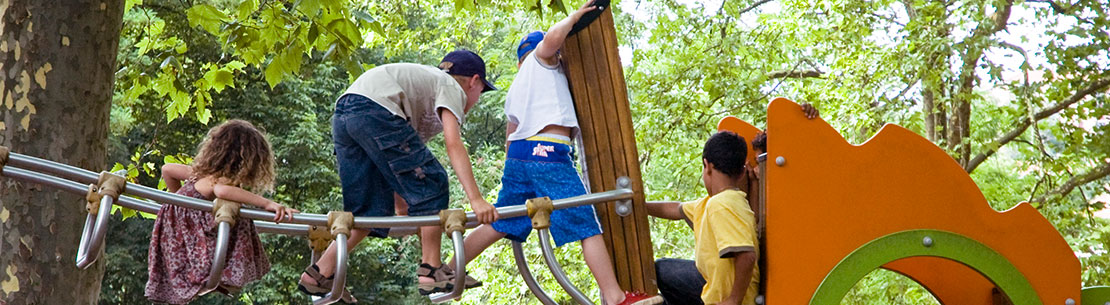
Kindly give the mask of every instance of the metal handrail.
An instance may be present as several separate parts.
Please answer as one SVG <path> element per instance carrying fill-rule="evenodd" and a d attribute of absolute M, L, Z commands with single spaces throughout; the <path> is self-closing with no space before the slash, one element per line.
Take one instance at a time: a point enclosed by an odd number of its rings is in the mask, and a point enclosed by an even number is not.
<path fill-rule="evenodd" d="M 549 269 L 556 280 L 565 291 L 578 303 L 582 305 L 593 305 L 593 302 L 569 280 L 565 272 L 557 261 L 553 253 L 553 247 L 550 240 L 551 239 L 549 229 L 545 228 L 536 230 L 539 235 L 541 248 L 543 253 L 544 259 Z"/>
<path fill-rule="evenodd" d="M 80 182 L 85 184 L 97 182 L 98 174 L 94 172 L 69 165 L 12 152 L 9 155 L 8 167 L 12 166 L 27 169 L 36 172 L 46 173 L 55 176 L 60 177 L 67 180 Z"/>
<path fill-rule="evenodd" d="M 524 256 L 523 248 L 520 242 L 513 241 L 512 245 L 514 256 L 518 271 L 532 294 L 544 305 L 558 305 L 539 285 L 530 271 L 528 264 Z"/>
<path fill-rule="evenodd" d="M 227 257 L 230 240 L 230 236 L 231 224 L 225 221 L 220 221 L 218 227 L 218 232 L 215 251 L 207 280 L 205 284 L 197 295 L 203 295 L 215 290 L 219 286 L 227 261 Z"/>
<path fill-rule="evenodd" d="M 98 177 L 95 173 L 64 164 L 11 152 L 8 164 L 0 174 L 15 179 L 48 185 L 66 191 L 79 194 L 88 191 L 80 184 L 71 181 L 91 183 L 97 181 Z M 113 204 L 156 214 L 162 205 L 137 198 L 121 197 L 115 203 L 110 195 L 101 199 L 100 212 L 94 222 L 87 218 L 77 261 L 79 267 L 85 267 L 97 258 Z M 256 220 L 259 231 L 295 235 L 307 235 L 309 225 L 328 225 L 327 215 L 300 213 L 288 223 L 282 224 L 268 223 L 266 219 L 273 219 L 276 214 L 266 211 L 248 209 L 239 211 L 241 218 Z M 124 194 L 198 210 L 212 210 L 212 203 L 208 201 L 166 192 L 134 183 L 126 183 Z M 440 226 L 440 218 L 436 216 L 404 216 L 400 217 L 354 217 L 354 228 L 379 228 Z M 553 255 L 549 229 L 538 229 L 545 261 L 560 285 L 580 304 L 593 304 L 588 298 L 570 282 Z M 631 199 L 634 193 L 625 183 L 620 189 L 551 201 L 552 209 L 561 209 L 591 204 Z M 314 301 L 315 305 L 331 304 L 343 298 L 348 256 L 346 251 L 337 251 L 337 267 L 332 289 L 324 298 Z M 217 245 L 217 251 L 206 288 L 214 281 L 218 287 L 219 276 L 226 261 L 226 250 L 230 232 L 230 223 L 220 222 L 220 232 L 229 231 L 217 238 L 225 241 Z M 455 288 L 450 294 L 433 296 L 434 300 L 447 300 L 459 297 L 465 288 L 465 263 L 460 258 L 456 272 L 460 273 L 456 280 Z M 502 219 L 528 215 L 525 205 L 497 208 Z M 528 286 L 544 304 L 554 304 L 542 289 L 533 289 L 534 281 L 534 277 Z M 456 255 L 463 253 L 462 232 L 453 232 L 452 236 L 456 243 Z M 340 249 L 347 249 L 347 234 L 339 233 L 335 241 Z M 477 224 L 475 213 L 466 213 L 467 228 Z M 526 283 L 531 276 L 525 263 L 522 270 L 522 277 L 527 273 Z M 92 229 L 87 228 L 88 223 L 94 225 Z M 45 172 L 55 176 L 40 173 L 35 171 Z M 518 260 L 518 270 L 522 266 Z M 519 246 L 514 244 L 515 252 Z"/>
<path fill-rule="evenodd" d="M 335 270 L 332 290 L 325 295 L 324 297 L 313 302 L 314 305 L 326 305 L 335 303 L 342 299 L 345 288 L 346 276 L 348 265 L 347 263 L 348 257 L 347 249 L 348 245 L 348 235 L 343 233 L 337 233 L 334 241 L 337 247 L 336 256 L 336 270 Z"/>
<path fill-rule="evenodd" d="M 97 175 L 90 171 L 59 163 L 11 152 L 6 168 L 18 167 L 43 172 L 70 180 L 85 183 L 96 183 Z M 138 184 L 128 182 L 123 193 L 160 202 L 198 210 L 212 210 L 211 202 L 204 200 L 166 192 Z M 354 228 L 372 228 L 413 227 L 438 226 L 440 219 L 436 216 L 394 216 L 390 217 L 355 217 Z M 555 208 L 558 209 L 632 198 L 634 192 L 630 189 L 619 189 L 579 196 L 554 201 Z M 308 213 L 297 213 L 289 223 L 307 225 L 327 225 L 327 215 Z M 265 210 L 243 209 L 240 214 L 240 218 L 264 221 L 275 218 L 275 214 Z M 510 206 L 496 209 L 502 218 L 525 216 L 527 212 L 525 206 Z M 467 223 L 477 222 L 477 216 L 472 213 L 467 213 Z"/>
<path fill-rule="evenodd" d="M 77 267 L 81 269 L 86 269 L 99 258 L 101 252 L 100 249 L 104 242 L 113 201 L 112 196 L 103 196 L 100 200 L 100 205 L 96 215 L 88 214 L 86 220 L 78 250 L 75 262 Z"/>
<path fill-rule="evenodd" d="M 84 194 L 88 191 L 86 186 L 80 183 L 67 180 L 66 179 L 35 172 L 28 169 L 8 167 L 3 170 L 3 175 L 14 179 L 36 183 L 40 183 L 63 191 L 76 194 Z M 282 223 L 278 224 L 267 221 L 255 221 L 254 223 L 260 232 L 277 234 L 301 236 L 307 235 L 308 225 Z M 112 203 L 116 205 L 152 214 L 157 214 L 161 207 L 161 204 L 138 198 L 121 196 L 118 201 Z M 101 209 L 104 209 L 105 204 L 101 204 Z"/>
<path fill-rule="evenodd" d="M 460 297 L 465 289 L 465 282 L 467 275 L 465 267 L 466 263 L 464 244 L 464 235 L 462 231 L 451 232 L 453 241 L 456 258 L 456 261 L 454 269 L 455 273 L 454 286 L 452 291 L 448 293 L 441 293 L 433 294 L 429 296 L 430 301 L 434 303 L 444 303 L 456 298 Z"/>
<path fill-rule="evenodd" d="M 79 268 L 86 268 L 99 257 L 99 249 L 103 242 L 107 224 L 113 200 L 111 196 L 103 196 L 101 202 L 97 216 L 87 215 L 75 262 Z M 5 167 L 1 175 L 24 181 L 43 184 L 60 190 L 76 194 L 84 194 L 88 192 L 88 187 L 79 183 L 75 183 L 59 178 L 41 174 L 25 169 Z"/>

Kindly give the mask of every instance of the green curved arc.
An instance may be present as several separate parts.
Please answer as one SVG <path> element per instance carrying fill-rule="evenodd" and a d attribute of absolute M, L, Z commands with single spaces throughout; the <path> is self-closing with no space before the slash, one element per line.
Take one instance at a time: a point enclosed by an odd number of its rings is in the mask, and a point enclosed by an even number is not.
<path fill-rule="evenodd" d="M 1002 255 L 990 248 L 970 238 L 954 233 L 936 230 L 911 230 L 891 234 L 872 241 L 855 250 L 833 268 L 820 285 L 810 301 L 810 305 L 838 304 L 857 282 L 872 271 L 889 262 L 908 257 L 925 256 L 941 257 L 962 263 L 976 270 L 988 278 L 1012 300 L 1014 305 L 1043 305 L 1038 295 L 1024 275 Z M 932 246 L 924 246 L 923 241 L 926 236 L 932 240 Z"/>
<path fill-rule="evenodd" d="M 1092 287 L 1087 287 L 1082 289 L 1081 294 L 1081 305 L 1103 305 L 1110 304 L 1110 286 L 1096 286 Z"/>

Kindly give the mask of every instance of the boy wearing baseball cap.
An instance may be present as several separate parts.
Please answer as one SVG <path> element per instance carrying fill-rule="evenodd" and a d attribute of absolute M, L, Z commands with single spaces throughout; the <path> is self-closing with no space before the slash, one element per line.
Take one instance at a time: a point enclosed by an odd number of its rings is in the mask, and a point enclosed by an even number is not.
<path fill-rule="evenodd" d="M 586 13 L 600 9 L 591 1 L 556 24 L 546 33 L 536 31 L 524 37 L 517 50 L 519 72 L 509 90 L 504 111 L 508 118 L 507 137 L 507 154 L 502 181 L 502 187 L 496 205 L 500 207 L 524 204 L 527 199 L 546 196 L 552 199 L 561 199 L 587 194 L 573 162 L 573 147 L 570 141 L 579 131 L 574 106 L 566 76 L 558 54 L 573 25 Z M 602 235 L 600 224 L 592 205 L 552 211 L 550 231 L 557 245 L 581 241 L 584 257 L 599 286 L 603 305 L 656 304 L 662 302 L 662 297 L 622 291 L 617 281 Z M 526 217 L 515 217 L 480 226 L 465 238 L 465 259 L 468 263 L 489 246 L 504 237 L 522 243 L 531 232 L 531 221 Z M 481 285 L 476 280 L 467 279 L 467 287 Z"/>
<path fill-rule="evenodd" d="M 467 50 L 457 50 L 446 55 L 438 67 L 407 63 L 397 63 L 378 66 L 363 73 L 337 101 L 332 121 L 335 150 L 342 187 L 344 211 L 352 212 L 356 216 L 392 216 L 394 212 L 394 193 L 408 203 L 408 214 L 414 216 L 433 215 L 448 207 L 449 196 L 447 175 L 443 167 L 426 147 L 425 142 L 438 133 L 443 132 L 447 154 L 474 211 L 482 223 L 489 224 L 498 218 L 497 212 L 482 196 L 475 181 L 467 150 L 461 138 L 460 128 L 467 112 L 478 102 L 481 93 L 497 89 L 486 79 L 486 63 L 476 54 Z M 419 291 L 423 294 L 451 290 L 448 279 L 453 271 L 442 267 L 440 253 L 441 227 L 422 227 L 420 231 L 422 250 L 422 263 L 418 269 Z M 336 246 L 333 242 L 316 263 L 306 269 L 299 282 L 299 289 L 310 295 L 322 296 L 330 291 L 335 265 Z M 381 238 L 387 237 L 388 228 L 352 229 L 347 251 L 352 249 L 368 235 Z M 345 301 L 352 302 L 353 298 L 345 291 Z"/>

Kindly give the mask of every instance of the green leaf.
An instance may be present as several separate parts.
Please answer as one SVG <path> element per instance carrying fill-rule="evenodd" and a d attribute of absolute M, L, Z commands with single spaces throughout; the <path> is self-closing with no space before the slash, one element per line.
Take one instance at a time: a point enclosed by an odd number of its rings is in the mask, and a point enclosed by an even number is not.
<path fill-rule="evenodd" d="M 346 8 L 346 4 L 345 1 L 339 0 L 320 0 L 320 4 L 325 8 L 331 11 L 340 11 Z"/>
<path fill-rule="evenodd" d="M 550 0 L 548 7 L 552 9 L 552 10 L 556 12 L 560 12 L 564 13 L 567 12 L 566 8 L 562 0 Z"/>
<path fill-rule="evenodd" d="M 232 70 L 240 71 L 246 66 L 243 62 L 236 60 L 234 61 L 229 62 L 223 66 L 226 68 L 228 68 Z"/>
<path fill-rule="evenodd" d="M 270 86 L 271 89 L 281 82 L 284 72 L 282 65 L 277 61 L 281 56 L 277 56 L 265 69 L 264 74 L 265 79 Z"/>
<path fill-rule="evenodd" d="M 197 118 L 200 123 L 204 124 L 208 124 L 208 123 L 212 117 L 212 114 L 210 109 L 202 109 L 197 111 Z"/>
<path fill-rule="evenodd" d="M 249 18 L 253 12 L 257 10 L 259 6 L 259 0 L 244 0 L 237 8 L 237 20 L 245 20 Z"/>
<path fill-rule="evenodd" d="M 182 54 L 188 51 L 188 46 L 186 43 L 182 42 L 180 44 L 179 42 L 175 48 L 175 50 L 178 54 Z"/>
<path fill-rule="evenodd" d="M 136 210 L 119 206 L 117 205 L 113 205 L 111 213 L 114 214 L 118 211 L 122 218 L 124 220 L 128 219 L 137 215 L 139 213 Z"/>
<path fill-rule="evenodd" d="M 204 78 L 207 82 L 210 87 L 214 89 L 219 93 L 226 87 L 233 85 L 234 75 L 229 71 L 221 69 L 215 69 L 205 73 Z"/>
<path fill-rule="evenodd" d="M 311 17 L 315 17 L 319 13 L 320 9 L 320 4 L 319 0 L 301 0 L 297 6 L 300 11 L 307 16 Z"/>
<path fill-rule="evenodd" d="M 339 38 L 344 42 L 345 49 L 355 49 L 361 46 L 363 42 L 363 38 L 356 25 L 348 19 L 337 19 L 329 23 L 327 27 L 334 32 L 338 33 Z"/>
<path fill-rule="evenodd" d="M 190 27 L 200 26 L 213 35 L 219 35 L 222 23 L 230 21 L 230 18 L 223 12 L 211 5 L 205 4 L 199 4 L 189 8 L 186 12 Z"/>
<path fill-rule="evenodd" d="M 153 40 L 148 36 L 149 37 L 144 37 L 137 43 L 134 46 L 138 48 L 137 52 L 139 56 L 146 54 L 151 48 L 152 43 L 153 45 Z"/>
<path fill-rule="evenodd" d="M 136 5 L 141 5 L 143 4 L 143 0 L 126 0 L 125 3 L 124 13 L 125 12 L 131 11 L 129 10 Z"/>
<path fill-rule="evenodd" d="M 195 97 L 196 114 L 197 120 L 203 124 L 208 124 L 209 120 L 211 117 L 211 111 L 207 107 L 208 102 L 211 101 L 211 97 L 208 91 L 199 91 L 199 89 Z"/>
<path fill-rule="evenodd" d="M 174 83 L 176 78 L 170 73 L 160 73 L 156 79 L 153 84 L 153 88 L 158 95 L 158 97 L 163 97 L 176 90 Z"/>
<path fill-rule="evenodd" d="M 380 35 L 386 35 L 385 30 L 381 23 L 376 21 L 369 23 L 369 28 L 374 32 Z"/>
<path fill-rule="evenodd" d="M 468 11 L 472 12 L 475 11 L 475 7 L 474 2 L 473 0 L 455 0 L 454 2 L 456 11 L 463 12 Z"/>
<path fill-rule="evenodd" d="M 116 162 L 118 163 L 115 163 L 110 171 L 111 172 L 116 172 L 125 169 L 125 167 L 123 164 Z"/>

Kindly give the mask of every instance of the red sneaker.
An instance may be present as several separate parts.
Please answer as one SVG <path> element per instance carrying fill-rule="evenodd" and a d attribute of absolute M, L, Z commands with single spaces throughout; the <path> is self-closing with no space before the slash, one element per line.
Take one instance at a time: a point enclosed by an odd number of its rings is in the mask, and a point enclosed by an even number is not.
<path fill-rule="evenodd" d="M 657 295 L 655 296 L 649 296 L 645 294 L 638 292 L 625 292 L 625 297 L 624 301 L 616 305 L 653 305 L 662 303 L 664 301 L 662 297 Z"/>

